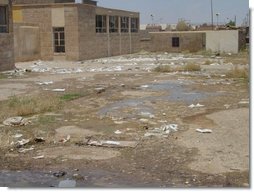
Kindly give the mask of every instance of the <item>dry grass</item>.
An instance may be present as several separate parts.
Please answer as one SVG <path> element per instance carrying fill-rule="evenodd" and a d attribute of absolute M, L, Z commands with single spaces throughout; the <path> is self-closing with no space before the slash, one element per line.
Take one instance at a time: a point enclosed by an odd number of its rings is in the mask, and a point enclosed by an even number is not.
<path fill-rule="evenodd" d="M 240 68 L 236 66 L 237 67 L 235 67 L 225 75 L 229 78 L 239 78 L 243 79 L 247 82 L 249 82 L 249 70 L 246 68 Z"/>
<path fill-rule="evenodd" d="M 195 64 L 191 63 L 187 64 L 183 66 L 172 67 L 168 65 L 161 65 L 155 68 L 154 71 L 157 72 L 165 73 L 176 72 L 184 72 L 188 71 L 191 72 L 196 71 L 200 71 L 201 69 L 200 65 Z"/>
<path fill-rule="evenodd" d="M 51 95 L 39 95 L 37 96 L 24 96 L 16 97 L 18 96 L 13 96 L 6 102 L 4 107 L 8 113 L 12 115 L 25 116 L 42 113 L 46 112 L 50 112 L 61 108 L 61 101 L 58 97 Z"/>

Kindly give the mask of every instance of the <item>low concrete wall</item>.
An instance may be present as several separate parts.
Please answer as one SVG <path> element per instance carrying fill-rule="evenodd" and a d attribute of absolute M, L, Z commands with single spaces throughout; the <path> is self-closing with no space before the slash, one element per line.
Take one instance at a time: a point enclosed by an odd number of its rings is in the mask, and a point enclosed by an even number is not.
<path fill-rule="evenodd" d="M 222 52 L 229 53 L 238 53 L 239 51 L 239 34 L 238 30 L 227 30 L 223 31 L 206 31 L 206 50 L 208 51 L 217 52 L 224 53 Z"/>
<path fill-rule="evenodd" d="M 152 32 L 148 34 L 150 38 L 144 37 L 146 38 L 141 38 L 140 45 L 141 49 L 143 49 L 147 51 L 158 52 L 165 52 L 163 51 L 170 52 L 184 52 L 182 51 L 196 52 L 204 49 L 205 47 L 205 33 L 203 32 Z M 179 47 L 173 47 L 172 44 L 172 38 L 174 37 L 178 37 L 179 39 Z"/>
<path fill-rule="evenodd" d="M 29 61 L 36 60 L 40 59 L 40 36 L 39 27 L 37 26 L 33 26 L 18 24 L 14 24 L 14 42 L 15 58 L 15 62 Z"/>

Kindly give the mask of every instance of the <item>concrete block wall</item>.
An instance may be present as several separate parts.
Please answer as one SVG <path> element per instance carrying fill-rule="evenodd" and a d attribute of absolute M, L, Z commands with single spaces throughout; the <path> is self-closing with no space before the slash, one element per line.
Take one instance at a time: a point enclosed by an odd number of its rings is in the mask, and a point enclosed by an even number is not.
<path fill-rule="evenodd" d="M 205 49 L 205 33 L 203 32 L 151 32 L 150 35 L 151 40 L 149 41 L 141 41 L 141 46 L 142 48 L 146 48 L 151 47 L 149 48 L 151 49 L 146 51 L 159 52 L 165 51 L 170 52 L 181 52 L 185 51 L 196 52 Z M 172 38 L 175 37 L 179 37 L 179 47 L 172 47 Z M 150 46 L 148 45 L 150 42 Z"/>
<path fill-rule="evenodd" d="M 38 25 L 20 24 L 14 24 L 14 41 L 15 61 L 17 62 L 28 61 L 40 59 L 40 30 Z"/>
<path fill-rule="evenodd" d="M 2 5 L 6 5 L 8 8 L 8 12 L 9 18 L 8 23 L 9 21 L 9 28 L 8 33 L 0 33 L 0 71 L 10 70 L 15 68 L 14 61 L 14 42 L 13 31 L 12 12 L 12 8 L 11 1 L 9 0 L 0 0 L 0 4 Z"/>
<path fill-rule="evenodd" d="M 25 23 L 38 25 L 40 29 L 40 47 L 41 59 L 46 60 L 52 60 L 53 58 L 53 46 L 52 35 L 53 31 L 52 26 L 51 12 L 51 8 L 48 6 L 31 6 L 27 7 L 22 8 L 23 19 L 24 24 Z"/>

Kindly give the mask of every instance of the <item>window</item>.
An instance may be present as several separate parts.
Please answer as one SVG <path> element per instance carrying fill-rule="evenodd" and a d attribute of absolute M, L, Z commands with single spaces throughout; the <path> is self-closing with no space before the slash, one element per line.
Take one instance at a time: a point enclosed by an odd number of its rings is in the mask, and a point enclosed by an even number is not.
<path fill-rule="evenodd" d="M 138 23 L 138 18 L 131 18 L 131 32 L 138 32 L 138 25 L 139 21 Z"/>
<path fill-rule="evenodd" d="M 53 28 L 54 38 L 54 52 L 57 53 L 65 53 L 65 37 L 64 28 L 62 27 L 56 27 L 58 28 Z"/>
<path fill-rule="evenodd" d="M 109 32 L 111 33 L 118 32 L 118 17 L 116 16 L 109 16 Z"/>
<path fill-rule="evenodd" d="M 172 47 L 179 47 L 180 43 L 179 41 L 179 37 L 173 37 L 172 40 Z"/>
<path fill-rule="evenodd" d="M 7 6 L 0 6 L 0 33 L 8 33 L 8 11 Z"/>
<path fill-rule="evenodd" d="M 106 16 L 104 15 L 96 15 L 96 33 L 106 33 Z"/>
<path fill-rule="evenodd" d="M 129 18 L 127 17 L 121 17 L 121 32 L 125 33 L 128 32 L 129 32 Z"/>

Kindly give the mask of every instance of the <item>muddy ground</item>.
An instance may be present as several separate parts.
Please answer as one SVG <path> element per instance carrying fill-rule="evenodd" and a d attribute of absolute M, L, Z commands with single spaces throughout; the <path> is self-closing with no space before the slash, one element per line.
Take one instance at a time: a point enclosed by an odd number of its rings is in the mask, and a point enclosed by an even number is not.
<path fill-rule="evenodd" d="M 55 61 L 48 62 L 44 61 L 25 62 L 16 64 L 17 70 L 0 74 L 0 141 L 1 145 L 0 168 L 0 186 L 17 187 L 57 187 L 66 186 L 87 187 L 242 187 L 249 187 L 249 84 L 247 79 L 227 75 L 234 69 L 248 69 L 248 55 L 244 54 L 219 56 L 198 54 L 141 53 L 132 55 L 79 62 Z M 157 66 L 169 66 L 174 69 L 189 64 L 196 64 L 202 67 L 200 71 L 185 71 L 177 72 L 153 71 Z M 28 124 L 21 126 L 8 126 L 1 122 L 13 116 L 20 116 L 29 120 Z M 91 145 L 91 141 L 97 142 L 102 140 L 112 144 L 107 146 L 97 146 Z M 47 102 L 56 101 L 46 110 L 35 110 Z M 17 147 L 17 142 L 28 138 L 29 143 Z M 40 98 L 39 101 L 25 103 L 20 101 L 33 98 Z M 209 129 L 210 133 L 200 133 L 196 129 Z M 26 108 L 14 107 L 15 102 Z M 44 101 L 41 105 L 33 103 Z M 121 146 L 122 140 L 127 145 Z"/>

